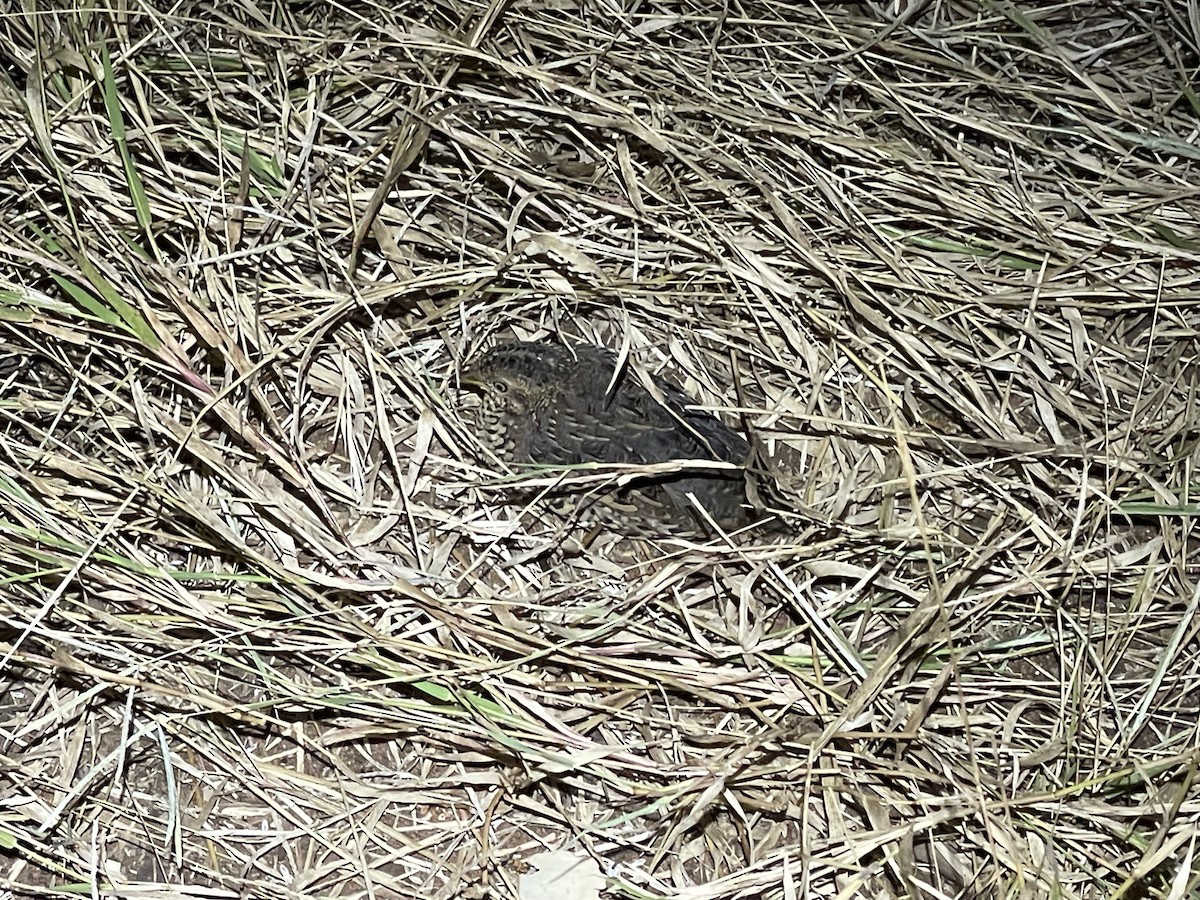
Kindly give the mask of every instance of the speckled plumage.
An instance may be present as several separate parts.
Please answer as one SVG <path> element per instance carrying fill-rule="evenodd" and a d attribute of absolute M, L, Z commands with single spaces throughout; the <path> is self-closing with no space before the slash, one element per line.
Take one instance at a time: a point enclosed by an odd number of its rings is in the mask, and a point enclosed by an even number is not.
<path fill-rule="evenodd" d="M 652 379 L 661 400 L 654 398 L 633 373 L 622 370 L 613 382 L 618 358 L 608 350 L 592 345 L 565 346 L 548 342 L 508 342 L 487 351 L 463 371 L 462 382 L 483 395 L 479 411 L 480 437 L 503 459 L 510 462 L 569 466 L 586 462 L 650 464 L 682 459 L 720 461 L 742 466 L 750 453 L 747 441 L 711 414 L 693 408 L 694 402 L 681 388 L 658 376 Z M 743 472 L 713 470 L 647 479 L 621 498 L 648 527 L 657 522 L 703 531 L 703 522 L 688 496 L 689 492 L 723 527 L 737 527 L 756 518 L 746 506 L 746 487 Z"/>

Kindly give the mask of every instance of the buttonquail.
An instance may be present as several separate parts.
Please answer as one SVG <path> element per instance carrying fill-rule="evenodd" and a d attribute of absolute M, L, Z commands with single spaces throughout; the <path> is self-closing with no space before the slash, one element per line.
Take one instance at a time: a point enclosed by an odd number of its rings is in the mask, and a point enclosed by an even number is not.
<path fill-rule="evenodd" d="M 747 441 L 709 413 L 693 409 L 694 402 L 682 389 L 658 376 L 652 381 L 661 399 L 654 397 L 631 372 L 617 370 L 617 357 L 606 349 L 591 345 L 565 346 L 548 342 L 508 342 L 487 351 L 461 374 L 461 382 L 482 395 L 478 413 L 481 439 L 507 462 L 552 465 L 591 463 L 653 464 L 674 460 L 713 460 L 744 466 L 750 451 Z M 692 533 L 710 530 L 688 494 L 723 528 L 737 528 L 762 517 L 747 505 L 745 475 L 741 470 L 689 471 L 645 478 L 610 499 L 609 507 L 623 506 L 625 523 L 637 531 L 666 529 Z"/>

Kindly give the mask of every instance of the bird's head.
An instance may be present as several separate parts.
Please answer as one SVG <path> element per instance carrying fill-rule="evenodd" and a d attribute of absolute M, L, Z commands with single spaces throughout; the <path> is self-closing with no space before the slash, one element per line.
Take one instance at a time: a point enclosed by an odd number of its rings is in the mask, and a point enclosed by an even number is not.
<path fill-rule="evenodd" d="M 460 376 L 461 383 L 481 395 L 483 408 L 510 414 L 528 413 L 550 402 L 556 393 L 564 390 L 563 373 L 557 363 L 538 351 L 538 345 L 512 343 L 500 345 L 488 351 L 464 370 Z"/>

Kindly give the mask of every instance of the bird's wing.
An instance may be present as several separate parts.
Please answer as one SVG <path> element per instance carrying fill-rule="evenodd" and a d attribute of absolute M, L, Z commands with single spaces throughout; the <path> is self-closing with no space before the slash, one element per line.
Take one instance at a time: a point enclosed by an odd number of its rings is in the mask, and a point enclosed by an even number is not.
<path fill-rule="evenodd" d="M 709 412 L 693 408 L 694 400 L 678 387 L 662 379 L 655 379 L 655 386 L 661 396 L 661 402 L 640 384 L 626 383 L 621 386 L 623 396 L 619 400 L 659 435 L 660 445 L 654 449 L 658 459 L 679 458 L 714 459 L 741 465 L 748 455 L 749 447 L 746 441 Z"/>

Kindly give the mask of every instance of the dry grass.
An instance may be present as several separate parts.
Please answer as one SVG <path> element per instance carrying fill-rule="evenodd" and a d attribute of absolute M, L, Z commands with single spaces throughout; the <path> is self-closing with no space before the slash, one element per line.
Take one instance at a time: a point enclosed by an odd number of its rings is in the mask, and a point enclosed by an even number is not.
<path fill-rule="evenodd" d="M 900 20 L 879 4 L 618 4 L 610 2 L 182 3 L 50 5 L 0 15 L 0 562 L 2 566 L 0 882 L 23 896 L 400 897 L 518 897 L 522 862 L 546 847 L 596 858 L 615 898 L 953 897 L 1182 898 L 1200 895 L 1196 866 L 1200 567 L 1191 539 L 1199 429 L 1198 14 L 1195 2 L 910 3 Z M 479 450 L 456 400 L 455 367 L 495 336 L 552 334 L 603 342 L 672 377 L 765 443 L 790 506 L 793 537 L 685 543 L 584 536 L 558 526 Z"/>

